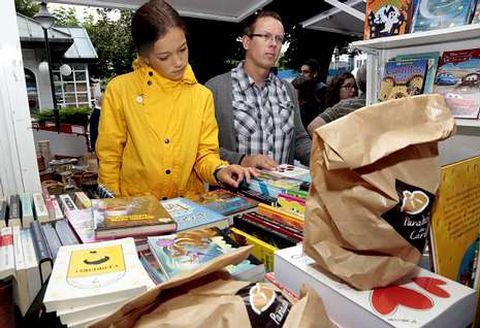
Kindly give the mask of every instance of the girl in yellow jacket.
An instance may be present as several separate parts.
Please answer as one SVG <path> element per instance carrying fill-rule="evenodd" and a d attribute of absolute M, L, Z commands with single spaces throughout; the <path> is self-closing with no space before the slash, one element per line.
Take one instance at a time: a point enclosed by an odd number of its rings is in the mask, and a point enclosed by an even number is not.
<path fill-rule="evenodd" d="M 132 21 L 132 34 L 135 45 L 140 56 L 133 64 L 133 72 L 116 77 L 108 84 L 102 106 L 98 137 L 96 147 L 99 160 L 99 182 L 119 196 L 130 196 L 150 193 L 161 199 L 196 194 L 204 191 L 204 182 L 215 184 L 222 183 L 237 187 L 239 182 L 245 178 L 249 180 L 254 171 L 221 161 L 219 157 L 218 129 L 214 114 L 213 99 L 210 91 L 198 83 L 188 62 L 188 49 L 185 36 L 186 28 L 178 13 L 169 5 L 161 0 L 152 0 L 137 10 Z"/>

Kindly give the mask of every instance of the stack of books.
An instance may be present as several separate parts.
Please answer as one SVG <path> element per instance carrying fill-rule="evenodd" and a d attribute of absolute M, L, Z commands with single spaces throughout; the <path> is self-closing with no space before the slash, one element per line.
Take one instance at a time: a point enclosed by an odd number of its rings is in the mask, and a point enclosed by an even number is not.
<path fill-rule="evenodd" d="M 69 326 L 85 326 L 112 313 L 132 298 L 155 286 L 144 269 L 137 256 L 137 252 L 133 238 L 125 238 L 116 240 L 83 245 L 62 246 L 59 250 L 45 294 L 43 301 L 47 312 L 56 311 L 62 323 Z"/>

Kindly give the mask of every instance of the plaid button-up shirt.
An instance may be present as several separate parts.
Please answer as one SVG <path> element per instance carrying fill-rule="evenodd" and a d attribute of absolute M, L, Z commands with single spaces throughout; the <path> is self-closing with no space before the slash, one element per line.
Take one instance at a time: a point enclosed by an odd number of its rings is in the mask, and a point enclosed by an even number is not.
<path fill-rule="evenodd" d="M 245 71 L 242 62 L 231 71 L 232 81 L 232 99 L 234 123 L 238 147 L 237 152 L 248 155 L 259 154 L 267 155 L 279 163 L 287 163 L 289 149 L 294 131 L 294 105 L 287 92 L 286 85 L 275 75 L 271 72 L 262 87 L 257 86 L 254 81 Z"/>

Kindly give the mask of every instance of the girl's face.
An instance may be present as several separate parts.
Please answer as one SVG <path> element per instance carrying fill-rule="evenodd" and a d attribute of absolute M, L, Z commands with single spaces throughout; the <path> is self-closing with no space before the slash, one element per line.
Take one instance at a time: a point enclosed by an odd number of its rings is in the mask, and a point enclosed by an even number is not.
<path fill-rule="evenodd" d="M 339 92 L 340 100 L 351 98 L 358 96 L 358 90 L 356 82 L 354 78 L 347 78 L 349 79 L 345 79 L 341 87 Z"/>
<path fill-rule="evenodd" d="M 144 58 L 147 64 L 149 65 L 162 76 L 171 80 L 177 81 L 182 79 L 183 75 L 188 64 L 188 48 L 184 31 L 181 28 L 175 27 L 168 30 L 168 32 L 160 39 L 153 44 L 153 47 L 144 54 Z"/>

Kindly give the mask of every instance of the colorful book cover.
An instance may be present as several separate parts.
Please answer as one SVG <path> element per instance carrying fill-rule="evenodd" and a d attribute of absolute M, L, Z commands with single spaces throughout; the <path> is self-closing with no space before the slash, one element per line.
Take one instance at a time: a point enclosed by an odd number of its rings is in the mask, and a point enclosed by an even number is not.
<path fill-rule="evenodd" d="M 197 196 L 190 199 L 193 201 L 200 204 L 205 207 L 221 214 L 227 216 L 245 211 L 253 208 L 257 206 L 258 202 L 252 200 L 240 195 L 231 192 L 223 189 L 218 189 Z"/>
<path fill-rule="evenodd" d="M 215 211 L 213 211 L 203 206 L 185 198 L 175 198 L 161 201 L 161 204 L 177 223 L 177 232 L 203 227 L 201 228 L 206 228 L 212 226 L 217 226 L 220 228 L 228 227 L 228 221 L 225 216 Z"/>
<path fill-rule="evenodd" d="M 240 245 L 252 245 L 253 247 L 251 253 L 254 257 L 263 263 L 267 272 L 273 271 L 274 267 L 274 254 L 277 249 L 276 247 L 272 245 L 267 243 L 262 240 L 243 231 L 234 227 L 230 229 L 232 233 L 232 238 Z"/>
<path fill-rule="evenodd" d="M 438 274 L 468 285 L 473 273 L 473 267 L 476 242 L 479 234 L 480 218 L 478 214 L 478 204 L 480 200 L 479 188 L 480 184 L 480 173 L 477 169 L 480 165 L 480 157 L 476 157 L 442 167 L 440 188 L 432 216 L 432 236 L 434 255 L 435 269 Z"/>
<path fill-rule="evenodd" d="M 428 60 L 426 59 L 415 59 L 417 60 L 395 62 L 397 61 L 390 61 L 385 63 L 383 78 L 381 82 L 378 98 L 379 102 L 383 101 L 401 98 L 421 94 L 423 90 Z"/>
<path fill-rule="evenodd" d="M 440 52 L 430 52 L 426 53 L 410 54 L 403 55 L 399 55 L 395 57 L 395 61 L 409 61 L 417 59 L 426 59 L 428 60 L 426 73 L 423 93 L 428 94 L 433 93 L 434 82 L 439 60 L 440 56 Z"/>
<path fill-rule="evenodd" d="M 112 241 L 108 241 L 91 244 L 84 244 L 64 246 L 60 248 L 44 298 L 44 302 L 47 312 L 64 309 L 72 307 L 105 302 L 127 297 L 133 297 L 140 294 L 150 288 L 153 284 L 145 271 L 138 258 L 133 238 L 126 238 Z"/>
<path fill-rule="evenodd" d="M 480 1 L 477 0 L 476 8 L 472 19 L 472 24 L 475 24 L 480 23 Z"/>
<path fill-rule="evenodd" d="M 150 249 L 160 265 L 166 277 L 171 278 L 187 271 L 193 270 L 217 257 L 235 249 L 225 241 L 224 237 L 220 234 L 218 229 L 212 228 L 205 229 L 186 231 L 171 235 L 148 237 L 148 242 Z"/>
<path fill-rule="evenodd" d="M 364 31 L 364 40 L 403 34 L 408 32 L 412 16 L 413 0 L 367 0 L 366 5 Z"/>
<path fill-rule="evenodd" d="M 412 32 L 417 32 L 433 30 L 450 27 L 465 25 L 469 23 L 475 7 L 476 0 L 421 0 L 418 5 L 414 14 L 414 24 L 412 28 Z"/>
<path fill-rule="evenodd" d="M 286 193 L 282 193 L 278 195 L 277 202 L 277 208 L 278 208 L 289 213 L 303 218 L 305 213 L 306 201 L 304 198 L 293 196 Z"/>
<path fill-rule="evenodd" d="M 434 92 L 444 95 L 447 104 L 451 111 L 453 116 L 459 118 L 469 118 L 474 119 L 478 118 L 480 107 L 480 48 L 470 49 L 454 51 L 445 51 L 441 58 L 435 79 Z"/>
<path fill-rule="evenodd" d="M 95 225 L 95 232 L 98 237 L 108 237 L 112 235 L 128 234 L 129 235 L 137 235 L 151 233 L 169 232 L 175 230 L 176 226 L 175 222 L 169 214 L 154 196 L 138 196 L 134 197 L 111 198 L 103 199 L 92 199 L 92 209 Z"/>

